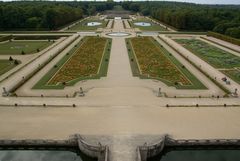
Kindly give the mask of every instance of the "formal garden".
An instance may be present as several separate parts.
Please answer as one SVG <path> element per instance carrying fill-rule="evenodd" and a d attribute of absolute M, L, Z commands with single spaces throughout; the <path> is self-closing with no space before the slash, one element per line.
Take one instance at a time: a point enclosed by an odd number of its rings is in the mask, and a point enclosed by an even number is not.
<path fill-rule="evenodd" d="M 239 83 L 240 83 L 240 70 L 239 72 L 240 64 L 240 57 L 223 50 L 208 43 L 201 40 L 195 39 L 175 39 L 176 43 L 177 42 L 196 55 L 209 64 L 218 69 L 228 76 L 230 77 L 235 81 Z"/>

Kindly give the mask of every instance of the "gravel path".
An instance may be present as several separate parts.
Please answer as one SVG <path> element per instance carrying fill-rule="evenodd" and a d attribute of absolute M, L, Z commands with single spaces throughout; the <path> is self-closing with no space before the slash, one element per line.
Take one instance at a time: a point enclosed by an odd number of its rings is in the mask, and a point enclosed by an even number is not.
<path fill-rule="evenodd" d="M 162 135 L 167 133 L 174 138 L 183 139 L 203 139 L 214 138 L 235 139 L 239 138 L 240 132 L 240 125 L 239 120 L 240 110 L 237 108 L 169 108 L 157 108 L 139 106 L 135 108 L 131 107 L 118 107 L 113 108 L 105 107 L 98 108 L 100 107 L 64 108 L 37 108 L 27 107 L 23 108 L 5 107 L 0 107 L 0 116 L 1 120 L 0 125 L 1 128 L 0 139 L 46 139 L 64 139 L 73 134 L 78 133 L 85 135 L 108 135 L 112 136 L 117 135 L 125 135 L 126 139 L 130 139 L 132 135 Z M 116 140 L 120 140 L 117 137 Z"/>
<path fill-rule="evenodd" d="M 114 20 L 110 19 L 106 28 L 109 29 L 113 28 L 112 27 L 112 23 L 113 25 Z"/>

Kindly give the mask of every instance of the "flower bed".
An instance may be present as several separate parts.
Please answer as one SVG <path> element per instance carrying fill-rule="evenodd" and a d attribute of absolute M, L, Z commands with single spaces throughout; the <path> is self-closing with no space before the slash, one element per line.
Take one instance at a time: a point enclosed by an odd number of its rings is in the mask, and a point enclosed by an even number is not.
<path fill-rule="evenodd" d="M 160 80 L 167 84 L 167 85 L 174 86 L 177 88 L 196 89 L 206 89 L 206 87 L 194 76 L 186 69 L 184 65 L 183 65 L 167 51 L 161 46 L 151 37 L 137 37 L 135 38 L 131 38 L 129 42 L 127 43 L 131 43 L 137 62 L 141 78 L 142 77 L 147 78 L 151 78 Z M 134 65 L 131 64 L 132 68 Z M 136 71 L 135 74 L 133 75 L 136 75 Z"/>
<path fill-rule="evenodd" d="M 91 79 L 98 79 L 107 75 L 107 72 L 110 54 L 111 43 L 111 39 L 107 38 L 93 37 L 85 37 L 76 45 L 59 61 L 33 86 L 33 89 L 64 89 L 65 86 L 71 86 L 78 82 L 82 80 Z"/>
<path fill-rule="evenodd" d="M 92 76 L 97 74 L 100 66 L 103 55 L 107 40 L 106 38 L 94 37 L 87 37 L 86 39 L 81 46 L 77 49 L 73 55 L 62 67 L 54 76 L 48 83 L 48 85 L 55 85 L 59 83 L 66 83 L 79 77 L 85 77 Z"/>

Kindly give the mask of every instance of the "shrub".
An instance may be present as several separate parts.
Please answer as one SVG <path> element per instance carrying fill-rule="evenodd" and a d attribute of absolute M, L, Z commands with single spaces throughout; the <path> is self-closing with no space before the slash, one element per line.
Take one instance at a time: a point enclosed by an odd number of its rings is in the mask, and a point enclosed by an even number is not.
<path fill-rule="evenodd" d="M 14 64 L 17 65 L 20 63 L 16 60 L 14 60 Z"/>
<path fill-rule="evenodd" d="M 10 55 L 9 60 L 9 61 L 13 61 L 13 59 Z"/>
<path fill-rule="evenodd" d="M 12 35 L 6 35 L 8 36 L 4 36 L 0 38 L 0 42 L 9 40 L 11 43 Z"/>

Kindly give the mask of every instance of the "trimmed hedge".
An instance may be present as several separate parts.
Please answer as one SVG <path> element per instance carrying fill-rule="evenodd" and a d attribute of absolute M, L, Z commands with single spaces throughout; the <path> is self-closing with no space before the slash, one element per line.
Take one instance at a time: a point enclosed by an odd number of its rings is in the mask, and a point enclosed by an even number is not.
<path fill-rule="evenodd" d="M 12 39 L 12 35 L 8 35 L 6 36 L 0 37 L 0 42 L 5 41 Z"/>
<path fill-rule="evenodd" d="M 63 36 L 59 35 L 60 36 L 56 35 L 58 36 L 54 35 L 40 36 L 42 35 L 38 36 L 34 36 L 36 35 L 32 36 L 28 35 L 30 36 L 14 36 L 14 39 L 17 40 L 45 40 L 49 39 L 50 40 L 54 40 L 59 38 Z"/>
<path fill-rule="evenodd" d="M 217 33 L 213 32 L 209 32 L 208 31 L 207 36 L 211 36 L 225 41 L 229 42 L 233 44 L 238 45 L 240 46 L 240 39 L 232 38 L 232 37 Z"/>

